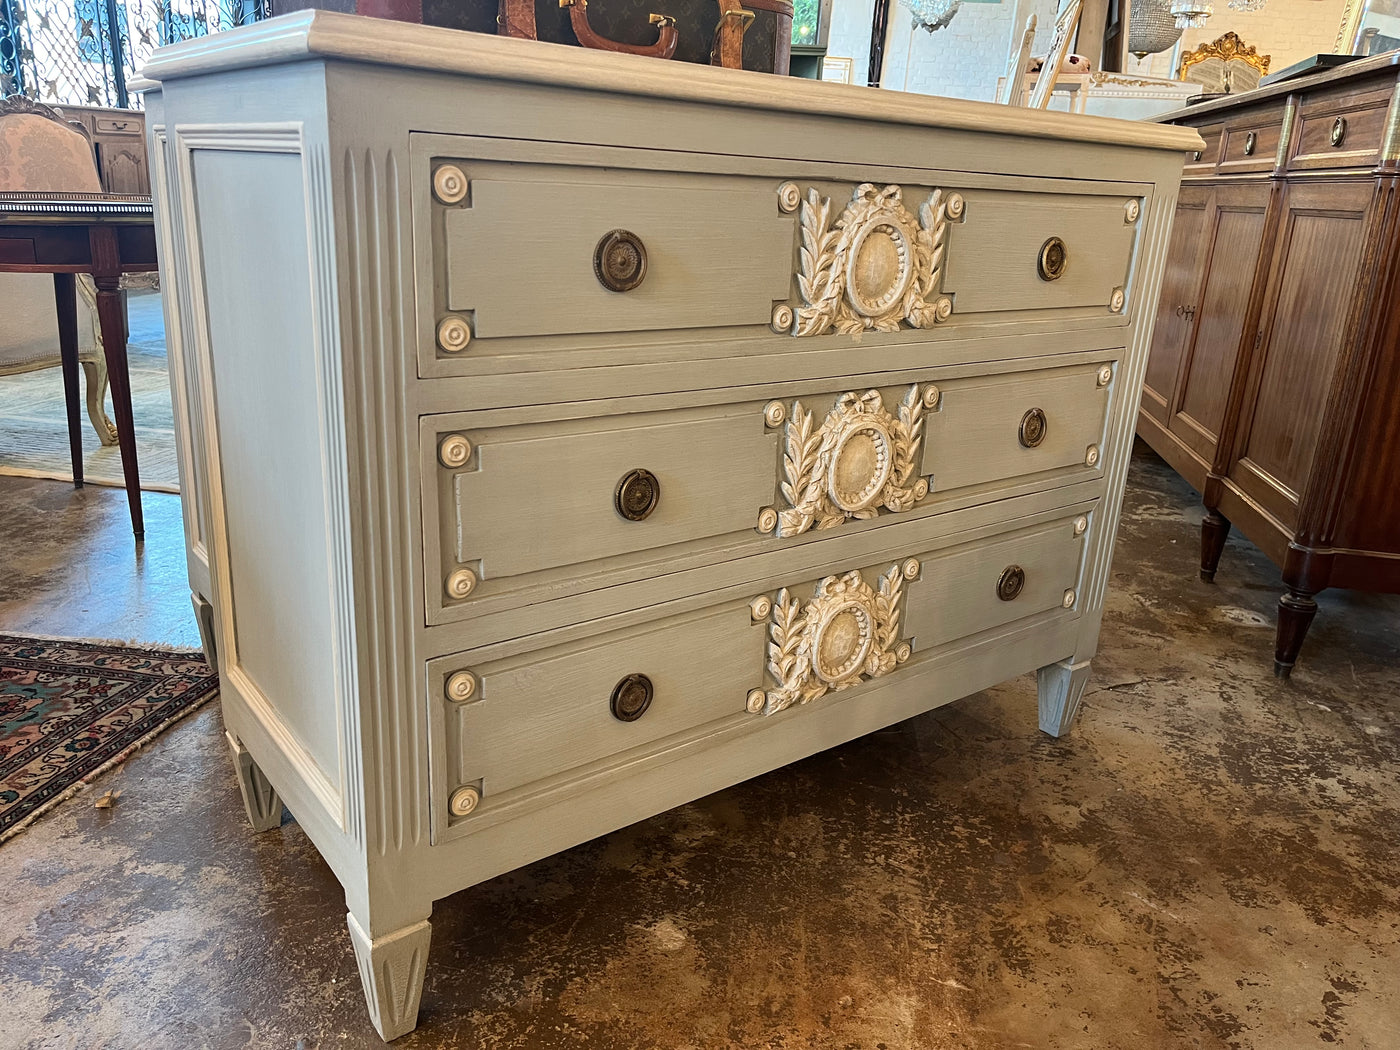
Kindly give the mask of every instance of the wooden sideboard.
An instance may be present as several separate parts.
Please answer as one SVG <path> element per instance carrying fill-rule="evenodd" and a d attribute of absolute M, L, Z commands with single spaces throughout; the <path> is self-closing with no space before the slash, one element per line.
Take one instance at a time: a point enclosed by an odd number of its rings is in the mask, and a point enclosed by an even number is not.
<path fill-rule="evenodd" d="M 260 830 L 279 824 L 285 802 L 343 884 L 370 1015 L 387 1038 L 415 1027 L 434 901 L 510 869 L 1010 678 L 1037 672 L 1041 729 L 1058 736 L 1071 726 L 1095 651 L 1150 330 L 1184 152 L 1201 144 L 1192 130 L 878 91 L 312 11 L 158 51 L 148 105 L 190 572 L 249 817 Z"/>
<path fill-rule="evenodd" d="M 109 193 L 149 195 L 151 191 L 146 147 L 145 114 L 138 110 L 62 105 L 61 110 L 68 119 L 81 123 L 88 130 L 94 149 L 103 190 Z"/>
<path fill-rule="evenodd" d="M 1279 602 L 1274 671 L 1289 675 L 1317 609 L 1314 595 L 1328 587 L 1400 592 L 1400 253 L 1400 55 L 1390 53 L 1324 73 L 1169 114 L 1159 119 L 1199 129 L 1207 149 L 1189 156 L 1178 204 L 1138 422 L 1138 433 L 1203 495 L 1201 577 L 1213 580 L 1232 523 L 1281 567 L 1286 590 Z"/>

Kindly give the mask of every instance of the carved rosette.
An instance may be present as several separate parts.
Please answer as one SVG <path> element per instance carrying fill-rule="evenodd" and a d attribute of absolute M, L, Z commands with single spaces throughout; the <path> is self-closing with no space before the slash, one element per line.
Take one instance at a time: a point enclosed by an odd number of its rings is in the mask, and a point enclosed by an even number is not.
<path fill-rule="evenodd" d="M 768 650 L 768 670 L 777 686 L 767 691 L 763 714 L 773 714 L 795 704 L 806 704 L 829 693 L 854 686 L 864 680 L 889 674 L 908 653 L 908 647 L 899 645 L 900 604 L 905 576 L 897 563 L 880 577 L 877 590 L 869 585 L 858 571 L 825 578 L 817 586 L 813 598 L 805 603 L 791 596 L 787 589 L 780 590 L 772 606 Z"/>
<path fill-rule="evenodd" d="M 860 184 L 841 216 L 831 223 L 831 202 L 812 187 L 801 205 L 801 264 L 797 279 L 804 305 L 797 308 L 793 335 L 821 335 L 833 330 L 850 335 L 866 330 L 893 332 L 905 324 L 915 328 L 930 328 L 951 316 L 952 299 L 937 294 L 941 279 L 949 214 L 942 189 L 934 189 L 915 217 L 904 205 L 901 187 Z"/>
<path fill-rule="evenodd" d="M 908 510 L 928 493 L 928 481 L 916 475 L 916 452 L 922 442 L 925 406 L 919 386 L 913 385 L 899 406 L 897 416 L 888 412 L 878 391 L 842 393 L 820 427 L 814 428 L 814 415 L 795 400 L 787 423 L 781 492 L 790 506 L 780 512 L 777 536 L 796 536 L 814 527 L 824 530 L 849 520 L 875 518 L 881 507 L 894 512 Z"/>

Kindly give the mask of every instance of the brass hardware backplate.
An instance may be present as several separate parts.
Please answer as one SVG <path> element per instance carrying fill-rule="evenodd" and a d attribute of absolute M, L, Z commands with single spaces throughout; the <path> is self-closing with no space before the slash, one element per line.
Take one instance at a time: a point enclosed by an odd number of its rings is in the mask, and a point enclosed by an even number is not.
<path fill-rule="evenodd" d="M 659 502 L 660 490 L 659 480 L 651 472 L 641 468 L 637 468 L 630 471 L 621 478 L 616 488 L 614 501 L 617 512 L 625 519 L 631 521 L 641 521 L 647 518 L 654 510 Z"/>
<path fill-rule="evenodd" d="M 647 254 L 641 239 L 634 233 L 620 228 L 606 233 L 598 242 L 594 254 L 594 267 L 597 278 L 604 287 L 616 292 L 624 292 L 635 288 L 641 284 L 647 273 Z"/>
<path fill-rule="evenodd" d="M 1045 438 L 1048 428 L 1048 420 L 1043 410 L 1037 407 L 1029 410 L 1023 415 L 1018 431 L 1018 440 L 1022 446 L 1029 449 L 1039 446 Z"/>
<path fill-rule="evenodd" d="M 654 689 L 651 681 L 645 674 L 632 674 L 626 676 L 619 681 L 612 692 L 610 700 L 610 710 L 613 716 L 621 721 L 628 722 L 636 721 L 646 712 L 652 700 Z"/>
<path fill-rule="evenodd" d="M 1047 281 L 1054 281 L 1063 276 L 1067 266 L 1067 248 L 1061 237 L 1055 236 L 1046 240 L 1040 248 L 1037 261 L 1037 270 L 1041 279 Z"/>
<path fill-rule="evenodd" d="M 1003 601 L 1011 601 L 1018 597 L 1024 588 L 1025 580 L 1025 570 L 1018 565 L 1010 565 L 1004 569 L 998 581 L 997 588 L 997 597 Z"/>

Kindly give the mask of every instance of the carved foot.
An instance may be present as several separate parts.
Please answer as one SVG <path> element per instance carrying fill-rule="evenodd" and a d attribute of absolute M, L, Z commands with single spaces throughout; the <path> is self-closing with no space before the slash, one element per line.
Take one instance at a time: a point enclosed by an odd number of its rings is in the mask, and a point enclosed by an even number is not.
<path fill-rule="evenodd" d="M 427 919 L 372 940 L 353 915 L 347 912 L 347 921 L 372 1022 L 382 1038 L 387 1041 L 400 1037 L 416 1027 L 429 950 L 431 927 Z"/>
<path fill-rule="evenodd" d="M 1286 678 L 1290 676 L 1304 640 L 1317 611 L 1317 604 L 1311 595 L 1290 591 L 1279 599 L 1274 670 L 1276 677 Z"/>
<path fill-rule="evenodd" d="M 1232 524 L 1216 510 L 1209 509 L 1202 522 L 1200 578 L 1207 582 L 1213 582 Z"/>
<path fill-rule="evenodd" d="M 1075 719 L 1090 672 L 1090 661 L 1075 662 L 1067 660 L 1040 668 L 1037 673 L 1039 704 L 1039 721 L 1041 730 L 1057 738 L 1067 732 Z"/>
<path fill-rule="evenodd" d="M 282 821 L 284 806 L 276 791 L 243 745 L 231 735 L 226 734 L 234 755 L 235 767 L 246 811 L 250 822 L 256 832 L 267 831 L 279 827 Z"/>
<path fill-rule="evenodd" d="M 203 652 L 211 668 L 217 673 L 219 669 L 212 604 L 197 592 L 191 592 L 191 598 L 195 614 Z"/>

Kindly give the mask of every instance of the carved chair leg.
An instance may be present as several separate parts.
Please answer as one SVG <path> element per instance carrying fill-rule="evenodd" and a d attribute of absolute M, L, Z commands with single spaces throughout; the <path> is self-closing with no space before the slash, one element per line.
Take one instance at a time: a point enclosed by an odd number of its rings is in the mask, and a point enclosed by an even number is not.
<path fill-rule="evenodd" d="M 99 358 L 92 360 L 81 360 L 81 364 L 85 375 L 85 400 L 89 420 L 101 444 L 108 447 L 116 445 L 118 441 L 116 427 L 107 413 L 105 404 L 108 385 L 108 379 L 105 361 Z"/>
<path fill-rule="evenodd" d="M 1209 509 L 1202 522 L 1200 578 L 1208 582 L 1213 582 L 1232 524 L 1216 509 Z"/>
<path fill-rule="evenodd" d="M 234 756 L 235 768 L 246 811 L 255 832 L 262 832 L 279 827 L 282 821 L 284 806 L 276 791 L 243 745 L 230 734 L 226 734 Z"/>
<path fill-rule="evenodd" d="M 1058 738 L 1068 731 L 1076 716 L 1089 676 L 1091 664 L 1089 660 L 1076 662 L 1070 659 L 1040 668 L 1037 673 L 1039 705 L 1039 721 L 1041 730 Z"/>
<path fill-rule="evenodd" d="M 1311 595 L 1290 590 L 1279 599 L 1274 670 L 1276 676 L 1286 679 L 1290 676 L 1304 640 L 1317 611 L 1317 604 Z"/>
<path fill-rule="evenodd" d="M 389 1041 L 406 1034 L 416 1028 L 431 939 L 431 925 L 426 919 L 403 927 L 386 935 L 371 939 L 353 913 L 347 913 L 347 920 L 371 1020 L 382 1039 Z"/>
<path fill-rule="evenodd" d="M 201 647 L 211 668 L 217 673 L 219 669 L 212 604 L 197 592 L 190 592 L 201 642 Z"/>

